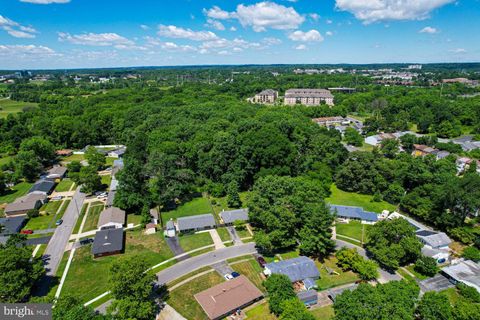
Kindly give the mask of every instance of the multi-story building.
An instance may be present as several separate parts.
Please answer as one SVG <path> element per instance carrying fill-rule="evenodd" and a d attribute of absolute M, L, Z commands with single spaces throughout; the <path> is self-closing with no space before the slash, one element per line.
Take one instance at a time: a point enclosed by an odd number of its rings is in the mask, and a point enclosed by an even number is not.
<path fill-rule="evenodd" d="M 257 103 L 266 104 L 274 104 L 278 97 L 278 92 L 274 90 L 270 89 L 267 89 L 262 91 L 254 96 L 253 102 Z"/>
<path fill-rule="evenodd" d="M 308 106 L 312 106 L 319 105 L 323 102 L 330 106 L 334 106 L 334 97 L 329 90 L 323 89 L 288 89 L 285 93 L 284 105 L 291 105 L 300 104 Z"/>

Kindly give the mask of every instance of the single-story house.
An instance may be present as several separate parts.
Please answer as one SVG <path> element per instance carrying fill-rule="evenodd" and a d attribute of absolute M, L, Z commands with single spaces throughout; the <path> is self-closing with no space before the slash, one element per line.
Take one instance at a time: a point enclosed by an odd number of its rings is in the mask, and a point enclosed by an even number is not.
<path fill-rule="evenodd" d="M 422 255 L 430 257 L 435 259 L 439 264 L 444 263 L 449 259 L 450 255 L 449 250 L 443 249 L 437 249 L 429 248 L 431 247 L 424 245 L 421 250 Z"/>
<path fill-rule="evenodd" d="M 120 158 L 124 155 L 125 151 L 126 153 L 126 148 L 124 147 L 109 151 L 107 155 L 109 156 L 107 157 Z"/>
<path fill-rule="evenodd" d="M 165 236 L 168 237 L 175 237 L 176 235 L 176 228 L 174 223 L 173 220 L 169 220 L 168 222 L 167 220 L 166 227 Z"/>
<path fill-rule="evenodd" d="M 6 205 L 4 212 L 6 216 L 24 215 L 29 211 L 34 209 L 38 209 L 46 202 L 47 198 L 45 194 L 39 193 L 40 194 L 35 193 L 31 193 L 24 196 L 18 198 L 12 203 Z"/>
<path fill-rule="evenodd" d="M 200 230 L 208 229 L 213 228 L 216 226 L 215 220 L 212 214 L 200 214 L 202 215 L 189 216 L 185 217 L 181 217 L 177 219 L 177 223 L 178 231 L 181 232 Z"/>
<path fill-rule="evenodd" d="M 447 249 L 449 245 L 452 241 L 445 233 L 428 230 L 421 230 L 416 232 L 416 235 L 419 239 L 422 242 L 433 249 Z"/>
<path fill-rule="evenodd" d="M 248 221 L 249 217 L 248 216 L 248 208 L 244 208 L 240 209 L 227 211 L 222 211 L 220 214 L 221 218 L 226 225 L 233 224 L 235 220 L 236 222 L 237 220 L 242 221 Z"/>
<path fill-rule="evenodd" d="M 363 208 L 350 206 L 330 205 L 330 212 L 336 214 L 338 218 L 346 219 L 348 221 L 351 219 L 357 220 L 361 220 L 362 223 L 367 224 L 372 224 L 378 222 L 378 216 L 376 213 L 364 211 Z"/>
<path fill-rule="evenodd" d="M 451 265 L 441 269 L 441 273 L 446 277 L 454 284 L 456 284 L 460 282 L 466 285 L 473 287 L 480 293 L 480 264 L 474 262 L 470 260 L 465 260 L 457 264 Z"/>
<path fill-rule="evenodd" d="M 297 293 L 297 296 L 301 302 L 302 301 L 306 306 L 309 306 L 314 305 L 318 303 L 318 294 L 316 290 L 307 290 L 305 291 L 301 291 Z"/>
<path fill-rule="evenodd" d="M 43 180 L 38 180 L 31 188 L 28 193 L 36 193 L 48 195 L 52 192 L 55 186 L 55 182 L 51 180 L 41 179 Z"/>
<path fill-rule="evenodd" d="M 20 216 L 14 216 L 10 217 L 0 218 L 0 224 L 2 227 L 0 231 L 0 235 L 4 236 L 5 235 L 15 234 L 20 232 L 26 221 L 26 217 L 24 215 Z"/>
<path fill-rule="evenodd" d="M 56 153 L 56 155 L 64 157 L 67 157 L 73 154 L 73 150 L 69 149 L 60 149 L 62 150 L 58 150 L 54 153 Z"/>
<path fill-rule="evenodd" d="M 262 292 L 243 275 L 240 276 L 229 281 L 224 282 L 217 285 L 194 295 L 195 298 L 207 315 L 209 319 L 213 320 L 222 319 L 235 312 L 240 309 L 244 308 L 261 299 L 263 296 Z"/>
<path fill-rule="evenodd" d="M 63 179 L 67 171 L 67 168 L 63 166 L 55 166 L 50 169 L 47 172 L 46 178 L 49 179 Z"/>
<path fill-rule="evenodd" d="M 116 229 L 108 229 L 97 231 L 95 235 L 94 241 L 92 247 L 92 253 L 94 258 L 116 254 L 123 252 L 124 242 L 124 232 L 122 228 Z"/>
<path fill-rule="evenodd" d="M 270 276 L 272 274 L 283 274 L 289 277 L 292 283 L 296 282 L 301 281 L 303 282 L 307 290 L 314 288 L 316 285 L 314 280 L 318 279 L 321 276 L 313 260 L 305 256 L 301 256 L 296 258 L 274 262 L 266 264 L 263 272 L 266 276 Z"/>
<path fill-rule="evenodd" d="M 125 223 L 126 215 L 125 211 L 119 208 L 115 207 L 109 207 L 101 212 L 98 222 L 97 226 L 99 230 L 106 229 L 111 229 L 122 228 Z"/>

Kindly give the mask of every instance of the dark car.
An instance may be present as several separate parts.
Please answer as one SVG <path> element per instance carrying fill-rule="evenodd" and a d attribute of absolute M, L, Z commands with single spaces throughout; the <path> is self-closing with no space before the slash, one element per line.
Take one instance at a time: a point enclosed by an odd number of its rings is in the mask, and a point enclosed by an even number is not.
<path fill-rule="evenodd" d="M 93 242 L 94 240 L 91 238 L 88 238 L 80 240 L 80 244 L 82 245 L 86 245 Z"/>
<path fill-rule="evenodd" d="M 258 256 L 257 259 L 258 262 L 261 267 L 264 268 L 267 262 L 265 260 L 262 256 Z"/>
<path fill-rule="evenodd" d="M 237 272 L 232 272 L 231 275 L 235 278 L 240 276 L 241 275 Z"/>
<path fill-rule="evenodd" d="M 20 233 L 23 234 L 33 234 L 33 230 L 27 229 L 23 230 L 21 230 Z"/>
<path fill-rule="evenodd" d="M 60 226 L 63 222 L 63 221 L 64 220 L 60 219 L 56 221 L 56 226 Z"/>

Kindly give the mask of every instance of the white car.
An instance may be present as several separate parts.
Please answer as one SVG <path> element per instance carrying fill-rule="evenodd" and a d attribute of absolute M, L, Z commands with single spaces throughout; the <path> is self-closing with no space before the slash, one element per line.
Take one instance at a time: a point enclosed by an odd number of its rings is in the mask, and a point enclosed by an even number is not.
<path fill-rule="evenodd" d="M 230 274 L 225 274 L 224 277 L 226 280 L 232 280 L 234 277 Z"/>
<path fill-rule="evenodd" d="M 108 197 L 108 195 L 106 194 L 101 194 L 97 196 L 97 199 L 104 199 Z"/>
<path fill-rule="evenodd" d="M 62 196 L 55 196 L 51 198 L 51 199 L 55 201 L 56 200 L 60 200 L 64 197 Z"/>

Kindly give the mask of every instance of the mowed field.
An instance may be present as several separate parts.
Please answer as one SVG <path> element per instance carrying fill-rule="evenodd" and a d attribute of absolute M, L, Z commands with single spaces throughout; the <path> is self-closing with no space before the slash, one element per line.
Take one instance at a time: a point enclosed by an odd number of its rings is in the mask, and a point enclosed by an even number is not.
<path fill-rule="evenodd" d="M 0 118 L 6 118 L 8 114 L 21 112 L 24 107 L 36 107 L 37 103 L 13 101 L 9 99 L 0 99 Z"/>

